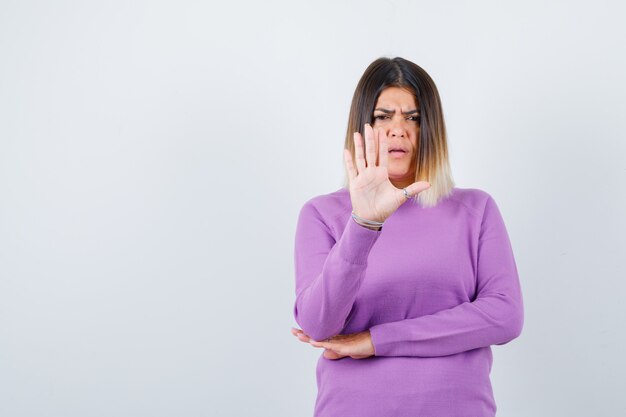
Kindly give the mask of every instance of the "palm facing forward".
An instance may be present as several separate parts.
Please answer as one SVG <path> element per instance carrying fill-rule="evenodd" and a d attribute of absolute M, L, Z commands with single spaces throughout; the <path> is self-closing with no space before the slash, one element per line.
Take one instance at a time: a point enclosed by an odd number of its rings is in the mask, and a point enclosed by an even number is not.
<path fill-rule="evenodd" d="M 354 133 L 356 168 L 353 162 L 349 149 L 344 149 L 344 157 L 348 174 L 350 195 L 354 214 L 372 221 L 383 222 L 407 200 L 402 189 L 395 187 L 389 179 L 388 170 L 388 139 L 386 134 L 381 128 L 374 131 L 370 125 L 366 124 L 364 128 L 365 146 L 363 142 L 363 138 L 358 132 Z M 430 187 L 429 183 L 425 181 L 418 181 L 406 187 L 408 194 L 413 196 Z"/>

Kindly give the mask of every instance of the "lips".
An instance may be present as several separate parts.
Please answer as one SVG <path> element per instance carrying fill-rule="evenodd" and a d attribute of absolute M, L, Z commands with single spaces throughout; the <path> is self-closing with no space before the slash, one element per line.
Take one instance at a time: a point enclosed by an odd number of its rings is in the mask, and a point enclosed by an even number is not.
<path fill-rule="evenodd" d="M 406 149 L 397 147 L 394 147 L 389 149 L 389 153 L 396 152 L 406 153 L 407 152 Z"/>

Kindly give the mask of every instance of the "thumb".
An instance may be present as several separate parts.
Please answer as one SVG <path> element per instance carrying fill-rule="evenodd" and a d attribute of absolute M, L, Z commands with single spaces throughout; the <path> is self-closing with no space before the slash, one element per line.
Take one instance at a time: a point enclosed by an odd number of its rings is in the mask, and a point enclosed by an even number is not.
<path fill-rule="evenodd" d="M 330 349 L 325 349 L 323 353 L 323 356 L 327 359 L 333 359 L 333 360 L 342 358 L 345 355 L 340 355 L 340 354 Z"/>
<path fill-rule="evenodd" d="M 418 181 L 406 187 L 407 192 L 411 198 L 415 196 L 421 192 L 429 188 L 430 188 L 431 184 L 429 182 L 425 181 Z"/>

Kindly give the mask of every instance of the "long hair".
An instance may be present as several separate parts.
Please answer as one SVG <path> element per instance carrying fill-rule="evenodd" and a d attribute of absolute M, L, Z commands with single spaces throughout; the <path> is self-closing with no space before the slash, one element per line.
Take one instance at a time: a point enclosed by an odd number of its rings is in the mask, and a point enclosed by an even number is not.
<path fill-rule="evenodd" d="M 365 123 L 372 124 L 375 105 L 381 92 L 388 87 L 399 87 L 413 93 L 419 112 L 419 133 L 417 151 L 412 162 L 415 168 L 415 181 L 427 181 L 431 184 L 430 188 L 421 192 L 413 198 L 424 207 L 433 207 L 443 198 L 449 195 L 455 185 L 452 178 L 448 155 L 446 128 L 439 94 L 434 82 L 424 69 L 413 63 L 400 57 L 392 58 L 381 57 L 370 64 L 359 81 L 354 93 L 350 110 L 344 148 L 350 150 L 354 162 L 355 158 L 355 149 L 353 139 L 353 132 L 360 132 L 362 136 Z M 343 187 L 350 188 L 346 170 Z"/>

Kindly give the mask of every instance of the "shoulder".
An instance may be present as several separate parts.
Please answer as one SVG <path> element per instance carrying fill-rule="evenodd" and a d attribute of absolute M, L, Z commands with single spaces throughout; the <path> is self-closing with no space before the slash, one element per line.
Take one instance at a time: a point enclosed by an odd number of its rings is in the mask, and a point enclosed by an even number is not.
<path fill-rule="evenodd" d="M 348 189 L 340 188 L 340 189 L 330 193 L 315 196 L 309 199 L 305 202 L 300 210 L 298 223 L 300 228 L 308 228 L 313 227 L 317 229 L 320 228 L 325 230 L 333 236 L 338 236 L 341 230 L 343 230 L 342 225 L 345 225 L 345 219 L 349 214 L 351 210 L 351 201 Z"/>
<path fill-rule="evenodd" d="M 492 196 L 487 192 L 481 189 L 475 188 L 464 188 L 454 187 L 448 198 L 451 201 L 464 207 L 473 214 L 479 217 L 483 217 L 487 205 L 495 203 Z"/>
<path fill-rule="evenodd" d="M 346 188 L 341 188 L 333 192 L 315 196 L 306 201 L 303 206 L 302 210 L 314 210 L 319 213 L 322 217 L 331 218 L 345 214 L 345 212 L 351 210 L 351 204 L 349 192 Z"/>

